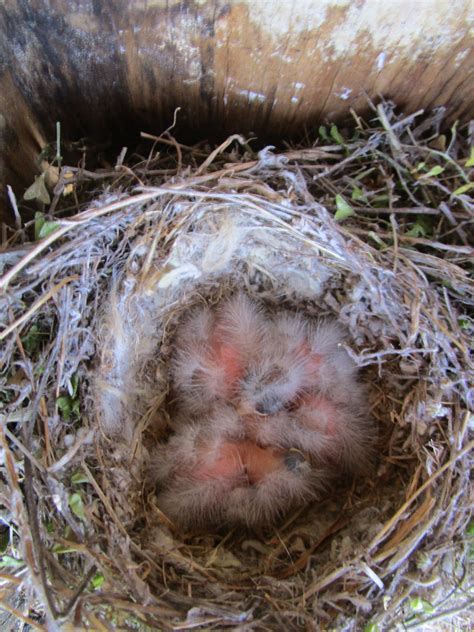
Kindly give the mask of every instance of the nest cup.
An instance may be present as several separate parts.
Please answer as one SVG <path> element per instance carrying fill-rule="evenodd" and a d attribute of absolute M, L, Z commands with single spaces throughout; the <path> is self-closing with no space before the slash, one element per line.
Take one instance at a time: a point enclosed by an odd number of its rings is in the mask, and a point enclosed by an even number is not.
<path fill-rule="evenodd" d="M 330 156 L 334 148 L 274 152 L 265 148 L 252 160 L 224 145 L 209 153 L 200 166 L 179 164 L 175 174 L 133 190 L 117 185 L 88 193 L 94 199 L 74 217 L 60 221 L 41 242 L 10 258 L 2 283 L 6 293 L 3 361 L 7 369 L 3 440 L 4 469 L 10 492 L 8 519 L 16 525 L 14 544 L 21 553 L 28 580 L 20 595 L 33 618 L 93 625 L 96 621 L 156 628 L 253 629 L 358 629 L 436 617 L 433 605 L 462 614 L 466 573 L 466 536 L 468 525 L 470 385 L 467 334 L 455 312 L 469 293 L 470 283 L 460 264 L 395 242 L 381 245 L 367 236 L 376 224 L 341 223 L 316 197 L 305 167 Z M 370 408 L 378 433 L 376 465 L 371 477 L 360 477 L 259 534 L 233 528 L 210 533 L 182 533 L 174 527 L 160 509 L 146 475 L 155 442 L 166 440 L 170 360 L 177 323 L 194 306 L 215 303 L 236 291 L 243 291 L 272 308 L 284 306 L 314 317 L 331 316 L 348 331 L 347 348 L 368 387 Z M 393 129 L 379 129 L 364 141 L 394 160 Z M 338 187 L 344 170 L 335 163 L 324 175 Z M 408 117 L 396 130 L 401 136 L 414 121 Z M 383 112 L 387 124 L 393 113 Z"/>

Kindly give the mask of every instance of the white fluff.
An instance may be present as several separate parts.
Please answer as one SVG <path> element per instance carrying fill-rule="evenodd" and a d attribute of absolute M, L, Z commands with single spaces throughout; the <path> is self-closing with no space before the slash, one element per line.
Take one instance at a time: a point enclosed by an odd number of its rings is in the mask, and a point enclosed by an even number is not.
<path fill-rule="evenodd" d="M 197 424 L 183 424 L 169 442 L 158 447 L 152 456 L 152 476 L 159 482 L 158 495 L 158 504 L 167 517 L 182 528 L 188 529 L 237 524 L 255 528 L 274 522 L 293 507 L 314 498 L 319 475 L 303 460 L 300 466 L 287 465 L 285 458 L 286 452 L 272 448 L 267 449 L 255 448 L 259 453 L 268 453 L 269 465 L 257 465 L 247 453 L 250 441 L 229 440 L 227 434 L 215 423 L 218 418 Z M 252 469 L 255 465 L 259 470 L 257 480 L 252 480 Z"/>
<path fill-rule="evenodd" d="M 240 261 L 244 262 L 249 275 L 266 274 L 289 296 L 293 296 L 293 279 L 302 274 L 318 282 L 311 296 L 320 295 L 329 276 L 329 270 L 315 259 L 311 248 L 302 249 L 299 241 L 271 221 L 242 211 L 240 207 L 230 207 L 223 212 L 221 206 L 208 202 L 200 204 L 180 199 L 172 205 L 173 213 L 186 217 L 192 206 L 193 221 L 183 225 L 170 243 L 170 249 L 165 259 L 149 234 L 135 237 L 120 276 L 114 281 L 109 300 L 105 302 L 98 317 L 98 363 L 93 376 L 93 390 L 94 408 L 104 433 L 126 449 L 144 416 L 151 416 L 165 396 L 168 388 L 166 357 L 161 350 L 162 341 L 166 338 L 167 320 L 177 312 L 183 312 L 193 296 L 210 294 L 215 290 L 216 282 L 233 276 Z M 189 354 L 193 357 L 195 351 L 192 347 L 180 357 L 186 363 Z M 200 403 L 191 399 L 191 409 L 199 409 Z M 200 368 L 202 361 L 198 361 L 195 368 Z M 286 265 L 280 266 L 283 256 Z M 243 311 L 236 310 L 240 318 Z"/>
<path fill-rule="evenodd" d="M 265 321 L 258 306 L 243 294 L 238 294 L 225 302 L 216 310 L 204 307 L 193 310 L 178 329 L 175 339 L 175 351 L 172 361 L 172 376 L 176 397 L 183 409 L 193 413 L 201 413 L 217 402 L 226 402 L 233 399 L 238 382 L 242 379 L 245 368 L 253 358 L 261 353 Z"/>
<path fill-rule="evenodd" d="M 340 472 L 362 473 L 371 459 L 372 429 L 364 403 L 365 389 L 357 381 L 356 367 L 343 346 L 344 332 L 336 322 L 313 320 L 286 310 L 270 311 L 244 294 L 239 293 L 213 307 L 203 306 L 192 311 L 177 328 L 172 368 L 173 393 L 177 410 L 172 439 L 157 448 L 151 470 L 159 488 L 158 500 L 161 508 L 170 519 L 183 528 L 203 527 L 207 525 L 240 524 L 257 527 L 273 522 L 293 507 L 314 497 Z"/>

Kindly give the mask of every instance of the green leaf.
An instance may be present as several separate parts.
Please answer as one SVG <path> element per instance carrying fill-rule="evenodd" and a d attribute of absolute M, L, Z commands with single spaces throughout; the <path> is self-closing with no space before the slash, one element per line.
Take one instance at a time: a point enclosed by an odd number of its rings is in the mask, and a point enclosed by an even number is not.
<path fill-rule="evenodd" d="M 411 228 L 411 229 L 406 232 L 406 235 L 412 237 L 424 237 L 432 234 L 433 230 L 433 220 L 429 216 L 420 214 L 416 216 L 416 221 Z"/>
<path fill-rule="evenodd" d="M 422 237 L 426 236 L 426 232 L 424 227 L 420 224 L 419 223 L 415 223 L 411 229 L 406 232 L 406 235 L 410 237 Z"/>
<path fill-rule="evenodd" d="M 423 161 L 421 162 L 420 162 L 416 165 L 415 172 L 417 172 L 424 169 L 426 165 L 427 164 Z"/>
<path fill-rule="evenodd" d="M 61 225 L 57 222 L 45 220 L 44 214 L 40 212 L 35 213 L 34 235 L 36 241 L 40 240 L 46 237 L 57 229 Z"/>
<path fill-rule="evenodd" d="M 71 484 L 76 485 L 77 485 L 90 482 L 89 481 L 89 479 L 85 473 L 80 470 L 76 471 L 71 477 Z"/>
<path fill-rule="evenodd" d="M 81 521 L 86 522 L 86 517 L 83 501 L 81 495 L 78 493 L 73 493 L 69 498 L 68 503 L 72 511 Z"/>
<path fill-rule="evenodd" d="M 51 221 L 44 221 L 38 233 L 38 238 L 36 239 L 42 239 L 46 237 L 55 231 L 61 225 L 57 222 Z"/>
<path fill-rule="evenodd" d="M 326 127 L 323 125 L 322 124 L 319 128 L 319 135 L 323 141 L 330 141 L 330 139 L 327 133 Z"/>
<path fill-rule="evenodd" d="M 474 536 L 474 519 L 471 519 L 471 520 L 467 528 L 466 533 L 469 536 Z"/>
<path fill-rule="evenodd" d="M 3 555 L 0 559 L 0 568 L 9 567 L 15 567 L 15 568 L 19 567 L 24 566 L 24 562 L 22 559 L 18 559 L 13 557 L 9 555 Z"/>
<path fill-rule="evenodd" d="M 412 611 L 419 612 L 423 610 L 422 601 L 421 597 L 416 597 L 410 601 L 410 607 Z"/>
<path fill-rule="evenodd" d="M 435 612 L 435 608 L 430 602 L 423 600 L 423 606 L 425 615 L 426 614 L 432 614 Z"/>
<path fill-rule="evenodd" d="M 59 410 L 66 421 L 70 419 L 72 411 L 72 399 L 68 396 L 60 396 L 56 401 Z"/>
<path fill-rule="evenodd" d="M 364 632 L 379 632 L 379 626 L 375 623 L 368 623 L 364 628 Z"/>
<path fill-rule="evenodd" d="M 41 175 L 36 177 L 34 182 L 25 192 L 23 196 L 24 200 L 37 200 L 45 204 L 50 204 L 50 196 L 45 183 L 45 175 L 43 172 Z"/>
<path fill-rule="evenodd" d="M 470 156 L 468 160 L 466 161 L 465 166 L 468 167 L 474 167 L 474 145 L 470 150 Z"/>
<path fill-rule="evenodd" d="M 437 165 L 433 167 L 422 177 L 427 178 L 440 175 L 445 169 L 446 168 L 439 166 L 441 165 Z"/>
<path fill-rule="evenodd" d="M 35 214 L 34 235 L 35 241 L 36 241 L 40 239 L 39 235 L 42 227 L 45 223 L 44 214 L 40 212 L 36 212 Z"/>
<path fill-rule="evenodd" d="M 353 190 L 351 195 L 351 199 L 355 201 L 367 201 L 367 197 L 365 193 L 359 187 L 355 186 Z"/>
<path fill-rule="evenodd" d="M 25 336 L 21 336 L 21 341 L 23 345 L 25 351 L 27 355 L 31 357 L 34 353 L 38 351 L 41 345 L 42 340 L 47 334 L 41 331 L 40 330 L 37 324 L 32 324 Z"/>
<path fill-rule="evenodd" d="M 355 213 L 353 207 L 338 193 L 335 198 L 336 206 L 336 212 L 334 217 L 336 221 L 341 221 L 356 214 Z"/>
<path fill-rule="evenodd" d="M 373 201 L 374 205 L 378 207 L 383 207 L 387 206 L 390 200 L 390 197 L 386 194 L 379 194 L 381 195 L 374 196 Z"/>
<path fill-rule="evenodd" d="M 430 603 L 420 597 L 416 597 L 410 601 L 410 607 L 413 612 L 428 614 L 432 614 L 435 609 Z"/>
<path fill-rule="evenodd" d="M 77 394 L 79 382 L 79 378 L 77 374 L 75 374 L 71 377 L 70 384 L 71 382 L 72 392 L 72 397 L 75 398 Z"/>
<path fill-rule="evenodd" d="M 383 248 L 387 248 L 387 244 L 381 239 L 377 233 L 373 231 L 369 231 L 367 234 L 377 245 Z"/>
<path fill-rule="evenodd" d="M 474 184 L 473 182 L 469 182 L 457 188 L 453 193 L 455 195 L 460 195 L 466 193 L 472 189 L 474 188 Z"/>
<path fill-rule="evenodd" d="M 80 415 L 80 400 L 78 399 L 74 399 L 72 402 L 72 404 L 71 413 L 77 417 Z"/>
<path fill-rule="evenodd" d="M 338 144 L 342 145 L 346 144 L 336 125 L 332 125 L 330 129 L 330 135 Z"/>
<path fill-rule="evenodd" d="M 96 590 L 100 589 L 103 585 L 105 581 L 105 576 L 99 573 L 93 577 L 91 581 L 91 585 L 92 589 Z"/>
<path fill-rule="evenodd" d="M 38 346 L 38 337 L 39 329 L 37 324 L 33 324 L 28 331 L 26 335 L 21 337 L 21 341 L 25 350 L 28 354 L 32 351 L 36 350 Z"/>

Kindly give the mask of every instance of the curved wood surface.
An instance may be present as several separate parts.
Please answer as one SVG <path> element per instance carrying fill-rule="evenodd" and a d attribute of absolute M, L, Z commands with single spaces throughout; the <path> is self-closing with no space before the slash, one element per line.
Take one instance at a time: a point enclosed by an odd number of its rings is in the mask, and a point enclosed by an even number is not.
<path fill-rule="evenodd" d="M 474 113 L 472 96 L 474 65 L 472 25 L 474 17 L 472 0 L 399 0 L 393 4 L 382 0 L 148 0 L 5 0 L 0 9 L 0 183 L 10 183 L 21 192 L 32 179 L 35 157 L 46 140 L 54 138 L 54 121 L 61 121 L 63 135 L 69 138 L 119 136 L 142 129 L 156 133 L 169 125 L 175 108 L 180 106 L 180 126 L 192 131 L 196 139 L 249 131 L 274 138 L 285 138 L 324 119 L 336 119 L 354 108 L 357 112 L 366 108 L 367 98 L 382 94 L 408 111 L 445 105 L 450 119 L 471 117 Z"/>

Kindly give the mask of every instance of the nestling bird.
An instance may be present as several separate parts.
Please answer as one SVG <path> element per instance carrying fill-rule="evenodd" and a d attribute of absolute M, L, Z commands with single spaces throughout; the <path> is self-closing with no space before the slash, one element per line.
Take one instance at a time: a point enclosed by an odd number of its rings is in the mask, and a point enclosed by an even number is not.
<path fill-rule="evenodd" d="M 240 407 L 243 412 L 270 415 L 284 410 L 296 397 L 313 383 L 315 373 L 309 352 L 306 322 L 298 315 L 285 311 L 272 317 L 268 315 L 265 329 L 263 345 L 264 352 L 254 357 L 241 381 L 240 398 Z"/>
<path fill-rule="evenodd" d="M 296 417 L 301 430 L 307 432 L 309 436 L 306 443 L 308 452 L 312 454 L 319 464 L 325 464 L 334 470 L 354 474 L 366 473 L 370 468 L 374 438 L 372 425 L 367 415 L 366 406 L 362 399 L 365 390 L 358 384 L 352 384 L 346 383 L 345 401 L 341 394 L 337 399 L 331 399 L 319 392 L 315 392 L 304 395 L 296 405 L 292 414 Z M 291 437 L 294 442 L 296 437 Z"/>
<path fill-rule="evenodd" d="M 315 390 L 342 401 L 347 401 L 348 393 L 358 389 L 356 378 L 356 366 L 342 346 L 345 337 L 341 327 L 330 321 L 313 322 L 297 314 L 284 311 L 268 317 L 263 343 L 264 353 L 255 356 L 242 377 L 240 390 L 242 411 L 267 415 L 277 413 L 289 408 L 303 393 Z"/>
<path fill-rule="evenodd" d="M 317 391 L 337 401 L 346 402 L 352 401 L 354 397 L 359 401 L 364 391 L 357 381 L 357 367 L 343 346 L 346 337 L 342 327 L 333 321 L 323 320 L 318 322 L 308 321 L 307 326 L 307 349 L 306 349 L 314 378 L 310 390 Z"/>
<path fill-rule="evenodd" d="M 238 524 L 256 528 L 273 522 L 293 506 L 306 502 L 314 496 L 317 477 L 300 451 L 270 447 L 261 447 L 248 439 L 234 440 L 221 431 L 217 419 L 212 419 L 203 424 L 183 424 L 167 444 L 160 445 L 153 456 L 153 477 L 159 481 L 158 503 L 163 512 L 176 524 L 185 529 Z"/>
<path fill-rule="evenodd" d="M 315 497 L 339 473 L 361 473 L 370 461 L 373 430 L 367 414 L 365 389 L 357 380 L 357 367 L 343 346 L 345 336 L 341 327 L 330 320 L 316 321 L 286 310 L 271 312 L 240 292 L 212 309 L 206 306 L 194 309 L 177 330 L 175 353 L 172 360 L 172 383 L 176 404 L 175 433 L 166 444 L 159 445 L 153 459 L 153 477 L 158 483 L 160 507 L 168 517 L 184 528 L 239 524 L 257 527 L 273 522 L 294 506 Z"/>
<path fill-rule="evenodd" d="M 243 294 L 238 294 L 223 303 L 217 310 L 213 311 L 207 307 L 196 308 L 180 327 L 176 339 L 176 350 L 172 363 L 172 376 L 175 390 L 181 407 L 191 413 L 199 413 L 207 411 L 209 406 L 219 401 L 224 402 L 234 399 L 247 366 L 252 359 L 261 355 L 263 351 L 262 343 L 265 326 L 265 318 L 260 307 Z"/>

